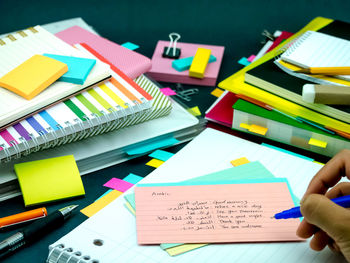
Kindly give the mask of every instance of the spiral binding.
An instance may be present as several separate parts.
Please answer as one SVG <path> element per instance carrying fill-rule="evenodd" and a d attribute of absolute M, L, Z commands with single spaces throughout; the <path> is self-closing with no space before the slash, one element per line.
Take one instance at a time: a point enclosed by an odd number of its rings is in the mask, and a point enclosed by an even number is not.
<path fill-rule="evenodd" d="M 67 249 L 64 244 L 60 244 L 50 249 L 50 250 L 49 254 L 46 260 L 47 263 L 99 263 L 99 260 L 95 259 L 93 259 L 88 255 L 84 255 L 79 251 L 73 251 L 75 250 L 71 247 L 67 247 Z"/>

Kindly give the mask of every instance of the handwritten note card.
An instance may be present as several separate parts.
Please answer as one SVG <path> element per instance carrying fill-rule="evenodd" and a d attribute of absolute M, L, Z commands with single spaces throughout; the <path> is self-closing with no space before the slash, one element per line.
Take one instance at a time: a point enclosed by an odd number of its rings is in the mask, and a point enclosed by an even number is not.
<path fill-rule="evenodd" d="M 270 218 L 277 212 L 291 208 L 294 204 L 286 182 L 272 183 L 223 184 L 210 185 L 164 186 L 147 186 L 135 188 L 137 234 L 139 244 L 180 243 L 192 243 L 247 242 L 296 241 L 301 240 L 294 234 L 300 221 L 298 219 L 278 220 Z"/>

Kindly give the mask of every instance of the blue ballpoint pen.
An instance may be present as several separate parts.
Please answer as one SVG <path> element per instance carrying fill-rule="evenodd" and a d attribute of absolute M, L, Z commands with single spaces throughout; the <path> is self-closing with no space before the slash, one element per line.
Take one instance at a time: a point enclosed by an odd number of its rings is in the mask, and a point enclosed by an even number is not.
<path fill-rule="evenodd" d="M 297 218 L 302 217 L 302 215 L 300 211 L 300 205 L 299 207 L 295 207 L 288 210 L 283 211 L 274 215 L 274 218 L 277 219 L 282 219 Z M 345 195 L 347 196 L 344 196 L 332 199 L 330 200 L 332 201 L 338 205 L 343 207 L 346 208 L 350 208 L 350 195 Z"/>

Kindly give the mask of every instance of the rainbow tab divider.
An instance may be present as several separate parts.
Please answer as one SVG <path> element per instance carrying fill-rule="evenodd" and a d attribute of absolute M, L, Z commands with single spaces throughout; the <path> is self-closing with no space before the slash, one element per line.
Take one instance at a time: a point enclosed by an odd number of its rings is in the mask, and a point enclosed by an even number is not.
<path fill-rule="evenodd" d="M 189 70 L 189 76 L 197 78 L 204 78 L 204 73 L 210 58 L 211 51 L 210 49 L 202 48 L 198 48 L 195 55 Z"/>

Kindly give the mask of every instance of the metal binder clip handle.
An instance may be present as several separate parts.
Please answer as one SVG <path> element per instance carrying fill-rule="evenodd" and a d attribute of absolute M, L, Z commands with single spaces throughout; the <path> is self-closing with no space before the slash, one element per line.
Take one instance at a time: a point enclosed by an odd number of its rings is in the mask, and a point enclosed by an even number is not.
<path fill-rule="evenodd" d="M 162 56 L 167 58 L 171 58 L 175 59 L 179 58 L 181 53 L 181 49 L 176 47 L 177 41 L 182 37 L 177 33 L 170 33 L 169 35 L 170 41 L 169 46 L 164 48 Z"/>

